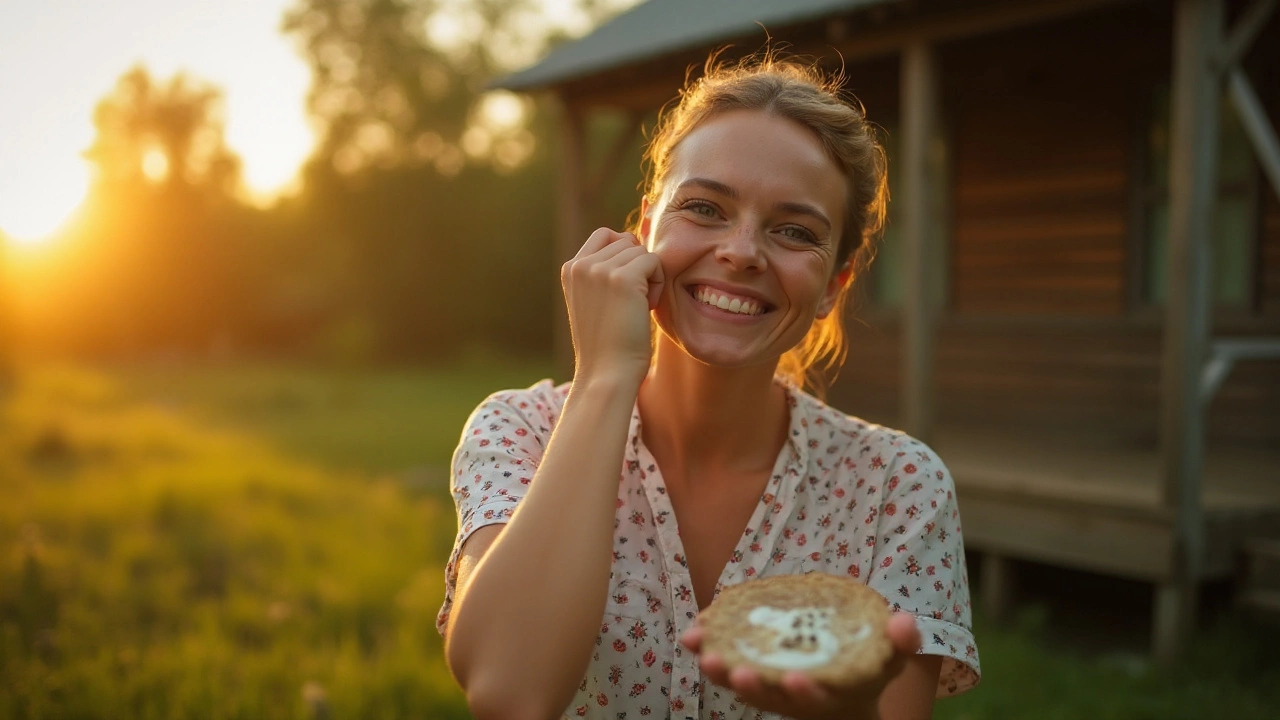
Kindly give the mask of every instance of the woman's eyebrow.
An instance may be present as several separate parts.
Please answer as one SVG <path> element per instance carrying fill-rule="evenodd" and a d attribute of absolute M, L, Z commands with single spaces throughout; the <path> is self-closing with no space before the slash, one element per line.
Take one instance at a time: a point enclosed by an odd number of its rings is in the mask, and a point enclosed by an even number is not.
<path fill-rule="evenodd" d="M 791 202 L 781 202 L 776 204 L 776 208 L 788 213 L 808 215 L 812 217 L 824 225 L 828 233 L 832 229 L 832 225 L 829 219 L 817 208 L 811 205 L 805 203 Z"/>
<path fill-rule="evenodd" d="M 706 178 L 695 177 L 686 180 L 678 186 L 681 189 L 691 185 L 696 186 L 724 195 L 733 199 L 738 199 L 739 194 L 735 189 L 730 186 L 718 181 Z"/>

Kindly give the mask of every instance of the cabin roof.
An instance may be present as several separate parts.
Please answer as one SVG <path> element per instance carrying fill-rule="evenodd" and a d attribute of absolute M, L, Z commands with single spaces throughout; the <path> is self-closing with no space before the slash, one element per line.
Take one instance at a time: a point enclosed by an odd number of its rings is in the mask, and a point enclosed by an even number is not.
<path fill-rule="evenodd" d="M 560 45 L 538 63 L 496 81 L 492 86 L 512 90 L 532 90 L 546 87 L 685 50 L 694 49 L 750 34 L 762 27 L 768 30 L 873 6 L 900 2 L 902 0 L 648 0 L 620 14 L 583 37 Z"/>

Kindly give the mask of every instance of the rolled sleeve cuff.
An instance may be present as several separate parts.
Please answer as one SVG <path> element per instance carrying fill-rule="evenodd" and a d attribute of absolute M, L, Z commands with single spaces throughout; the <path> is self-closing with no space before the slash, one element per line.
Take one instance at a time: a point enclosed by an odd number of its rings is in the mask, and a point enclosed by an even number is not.
<path fill-rule="evenodd" d="M 457 576 L 457 563 L 467 539 L 478 530 L 489 525 L 505 524 L 509 522 L 518 502 L 515 498 L 505 497 L 497 497 L 478 505 L 469 513 L 462 518 L 458 534 L 446 567 L 446 591 L 443 603 L 436 620 L 437 631 L 443 635 L 451 610 L 456 590 Z"/>
<path fill-rule="evenodd" d="M 940 698 L 960 694 L 977 685 L 980 679 L 980 665 L 973 634 L 969 629 L 954 623 L 930 617 L 916 616 L 917 625 L 922 637 L 921 654 L 942 656 L 944 660 L 939 679 L 936 696 Z"/>

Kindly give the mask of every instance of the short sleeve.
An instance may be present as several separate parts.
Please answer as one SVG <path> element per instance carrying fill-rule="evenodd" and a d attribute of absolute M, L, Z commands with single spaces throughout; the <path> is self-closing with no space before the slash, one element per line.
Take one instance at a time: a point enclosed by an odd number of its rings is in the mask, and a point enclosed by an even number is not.
<path fill-rule="evenodd" d="M 955 488 L 948 469 L 932 449 L 911 437 L 901 436 L 895 443 L 894 459 L 887 468 L 878 528 L 877 548 L 868 584 L 886 597 L 893 609 L 914 614 L 923 639 L 922 653 L 945 657 L 937 691 L 939 697 L 957 694 L 977 685 L 981 670 L 973 633 L 969 586 Z"/>
<path fill-rule="evenodd" d="M 455 596 L 457 579 L 457 563 L 466 540 L 479 528 L 508 522 L 537 470 L 550 430 L 551 417 L 546 403 L 538 399 L 536 386 L 530 390 L 498 393 L 487 398 L 469 417 L 452 460 L 451 489 L 457 513 L 458 531 L 445 571 L 445 598 L 436 620 L 437 630 L 443 634 Z"/>

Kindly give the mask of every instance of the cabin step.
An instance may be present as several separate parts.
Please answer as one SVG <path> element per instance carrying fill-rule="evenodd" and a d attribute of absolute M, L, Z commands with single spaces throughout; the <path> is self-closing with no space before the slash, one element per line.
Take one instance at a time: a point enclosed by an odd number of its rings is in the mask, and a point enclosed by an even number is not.
<path fill-rule="evenodd" d="M 1265 614 L 1274 618 L 1280 618 L 1280 591 L 1256 590 L 1248 590 L 1242 594 L 1239 601 L 1242 606 L 1248 609 Z"/>
<path fill-rule="evenodd" d="M 1257 536 L 1244 539 L 1240 546 L 1243 562 L 1243 583 L 1239 590 L 1239 603 L 1242 608 L 1275 619 L 1280 619 L 1280 538 Z"/>
<path fill-rule="evenodd" d="M 1244 583 L 1246 592 L 1253 590 L 1268 590 L 1280 592 L 1280 539 L 1269 537 L 1253 537 L 1245 540 L 1242 544 L 1245 568 Z"/>

